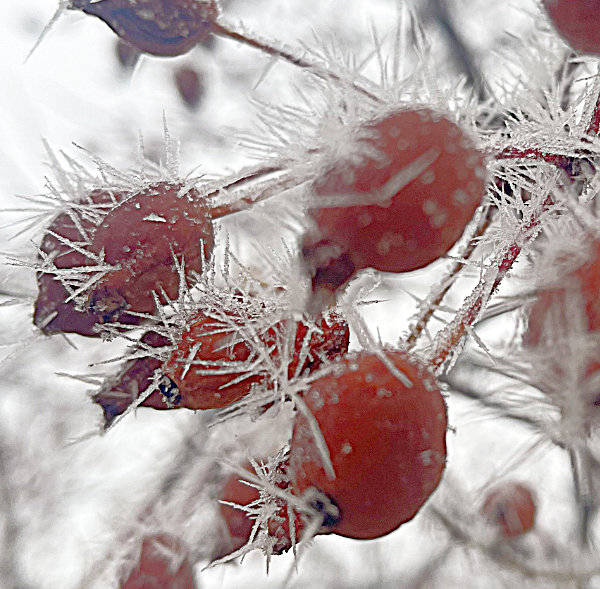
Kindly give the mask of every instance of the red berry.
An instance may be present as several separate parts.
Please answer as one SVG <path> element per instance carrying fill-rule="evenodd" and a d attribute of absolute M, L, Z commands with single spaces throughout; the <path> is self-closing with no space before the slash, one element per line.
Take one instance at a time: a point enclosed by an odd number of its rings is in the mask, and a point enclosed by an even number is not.
<path fill-rule="evenodd" d="M 545 0 L 544 5 L 556 29 L 575 50 L 588 53 L 600 53 L 600 0 Z"/>
<path fill-rule="evenodd" d="M 46 334 L 70 332 L 88 336 L 99 336 L 98 331 L 93 328 L 100 321 L 98 317 L 79 308 L 63 283 L 53 271 L 37 272 L 38 294 L 34 309 L 34 323 Z M 71 211 L 59 214 L 47 229 L 40 246 L 40 258 L 44 260 L 49 259 L 56 270 L 67 270 L 75 268 L 94 265 L 93 261 L 87 256 L 61 240 L 62 237 L 72 243 L 84 246 L 95 229 L 94 217 L 73 208 Z M 78 204 L 95 206 L 100 205 L 110 206 L 112 202 L 111 195 L 107 192 L 95 190 Z M 120 318 L 121 323 L 138 324 L 139 318 L 123 313 Z M 74 292 L 77 288 L 77 283 L 73 282 L 70 291 Z M 71 286 L 68 275 L 64 275 L 63 280 Z"/>
<path fill-rule="evenodd" d="M 386 350 L 385 354 L 391 364 L 404 375 L 394 374 L 376 354 L 365 352 L 348 355 L 333 372 L 314 381 L 304 398 L 320 429 L 322 437 L 328 449 L 335 475 L 333 479 L 328 476 L 307 419 L 298 412 L 290 448 L 290 465 L 295 477 L 294 487 L 297 493 L 303 493 L 312 487 L 327 496 L 339 510 L 339 516 L 330 523 L 331 532 L 356 539 L 370 539 L 385 535 L 413 517 L 438 485 L 445 465 L 446 451 L 445 439 L 447 422 L 445 402 L 432 376 L 402 352 Z M 413 384 L 407 386 L 405 378 Z"/>
<path fill-rule="evenodd" d="M 220 500 L 242 506 L 251 506 L 256 508 L 254 517 L 244 510 L 224 504 L 220 504 L 220 511 L 227 528 L 228 536 L 222 551 L 216 558 L 220 558 L 237 550 L 249 542 L 256 519 L 259 515 L 258 510 L 261 494 L 259 490 L 242 482 L 243 478 L 238 474 L 233 474 L 227 480 L 220 495 Z M 292 545 L 289 522 L 288 505 L 283 499 L 273 497 L 269 499 L 272 504 L 269 510 L 269 516 L 266 528 L 273 541 L 272 547 L 275 554 L 279 554 L 290 549 Z M 287 478 L 282 469 L 269 472 L 272 483 L 281 489 L 286 489 L 288 485 Z M 304 525 L 301 518 L 298 514 L 294 514 L 294 527 L 295 538 L 299 539 Z M 244 468 L 254 475 L 254 469 L 248 463 Z"/>
<path fill-rule="evenodd" d="M 269 378 L 268 367 L 260 368 L 261 359 L 256 354 L 255 347 L 241 336 L 242 332 L 235 329 L 235 325 L 243 325 L 243 319 L 231 317 L 229 323 L 200 313 L 182 336 L 177 349 L 165 364 L 163 371 L 177 387 L 181 398 L 180 406 L 192 409 L 212 409 L 226 406 L 240 399 L 250 392 L 252 384 L 262 382 Z M 339 316 L 332 314 L 328 318 L 323 317 L 316 322 L 317 330 L 313 330 L 307 344 L 305 340 L 310 326 L 302 321 L 295 323 L 295 335 L 292 356 L 287 368 L 287 378 L 292 378 L 306 371 L 313 371 L 321 365 L 324 359 L 330 360 L 347 351 L 349 340 L 348 326 Z M 277 362 L 280 357 L 281 336 L 284 325 L 279 323 L 257 334 L 259 348 L 270 349 L 272 361 Z M 236 382 L 232 382 L 241 377 L 253 359 L 257 360 L 257 371 Z M 202 371 L 211 370 L 221 373 L 206 374 Z"/>
<path fill-rule="evenodd" d="M 182 185 L 162 182 L 151 185 L 141 192 L 124 197 L 113 209 L 108 212 L 95 232 L 89 249 L 95 253 L 103 251 L 105 262 L 117 267 L 97 283 L 88 300 L 92 311 L 107 320 L 124 309 L 145 313 L 153 313 L 155 306 L 153 291 L 159 294 L 162 288 L 172 300 L 177 297 L 180 279 L 174 264 L 174 255 L 184 257 L 186 270 L 200 272 L 202 268 L 202 256 L 208 257 L 214 244 L 213 228 L 207 209 L 200 204 L 197 192 L 193 189 L 181 194 Z M 200 248 L 201 239 L 204 250 L 203 255 Z"/>
<path fill-rule="evenodd" d="M 534 524 L 536 507 L 532 492 L 527 486 L 512 481 L 503 483 L 488 493 L 481 511 L 492 524 L 498 527 L 502 535 L 507 538 L 514 538 L 531 530 Z"/>
<path fill-rule="evenodd" d="M 558 334 L 565 338 L 576 329 L 592 334 L 600 332 L 600 240 L 595 240 L 588 243 L 584 261 L 578 265 L 573 256 L 561 262 L 569 269 L 563 276 L 559 276 L 554 285 L 549 288 L 540 291 L 530 311 L 527 330 L 522 341 L 527 348 L 534 349 L 544 346 L 556 349 L 558 362 L 568 362 L 568 358 L 557 347 L 556 339 Z M 594 360 L 594 353 L 587 359 L 579 354 L 576 359 L 577 362 L 588 361 L 586 372 L 589 375 L 600 369 L 600 360 Z M 557 373 L 565 372 L 559 363 L 555 365 Z"/>
<path fill-rule="evenodd" d="M 208 256 L 212 250 L 214 239 L 212 224 L 208 212 L 199 202 L 199 196 L 195 188 L 180 194 L 183 185 L 158 182 L 137 193 L 115 193 L 104 190 L 95 190 L 81 204 L 105 205 L 93 221 L 89 213 L 62 213 L 50 224 L 39 250 L 53 262 L 56 269 L 63 271 L 85 266 L 97 266 L 94 256 L 102 258 L 102 263 L 115 267 L 83 291 L 78 297 L 78 305 L 71 299 L 63 283 L 69 283 L 69 275 L 63 272 L 38 273 L 39 294 L 35 306 L 34 321 L 45 333 L 72 332 L 95 336 L 94 325 L 117 320 L 122 323 L 138 324 L 141 320 L 127 312 L 153 313 L 155 306 L 153 291 L 160 295 L 164 290 L 170 299 L 177 298 L 180 277 L 175 266 L 174 255 L 184 259 L 186 272 L 201 272 L 203 255 Z M 94 271 L 90 268 L 90 272 L 80 272 L 88 281 Z M 52 234 L 56 234 L 72 243 L 64 243 Z M 205 250 L 201 254 L 200 243 L 201 239 Z M 79 226 L 73 221 L 73 217 L 78 220 Z"/>
<path fill-rule="evenodd" d="M 197 108 L 205 92 L 203 81 L 203 76 L 196 70 L 188 66 L 177 68 L 174 74 L 175 83 L 180 96 L 186 105 L 191 109 Z"/>
<path fill-rule="evenodd" d="M 166 535 L 159 535 L 145 538 L 142 545 L 138 564 L 121 585 L 121 589 L 194 589 L 196 586 L 194 581 L 193 566 L 186 557 L 184 549 L 176 539 Z"/>
<path fill-rule="evenodd" d="M 355 141 L 356 157 L 334 163 L 315 185 L 315 208 L 310 211 L 316 226 L 304 239 L 303 255 L 313 279 L 313 288 L 334 291 L 347 282 L 359 270 L 370 267 L 384 272 L 405 272 L 424 267 L 447 253 L 461 235 L 482 199 L 485 190 L 484 157 L 467 134 L 453 122 L 424 108 L 396 112 L 368 124 Z M 330 207 L 326 200 L 328 196 L 342 198 L 342 204 Z"/>
<path fill-rule="evenodd" d="M 125 42 L 144 52 L 159 56 L 178 56 L 190 51 L 194 46 L 206 40 L 214 29 L 214 23 L 218 15 L 218 8 L 213 0 L 101 0 L 92 3 L 91 0 L 75 0 L 74 5 L 86 13 L 100 18 Z"/>

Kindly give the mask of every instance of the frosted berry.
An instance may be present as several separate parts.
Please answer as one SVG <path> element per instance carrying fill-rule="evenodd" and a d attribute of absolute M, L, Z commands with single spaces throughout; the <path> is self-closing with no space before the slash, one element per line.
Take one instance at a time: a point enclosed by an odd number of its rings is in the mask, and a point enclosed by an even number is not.
<path fill-rule="evenodd" d="M 306 266 L 312 277 L 313 289 L 334 292 L 343 285 L 359 270 L 370 267 L 385 272 L 406 272 L 423 267 L 446 254 L 460 236 L 482 200 L 485 189 L 485 158 L 465 132 L 453 122 L 425 108 L 395 112 L 365 125 L 356 141 L 356 156 L 348 161 L 335 162 L 314 185 L 314 208 L 310 211 L 315 227 L 304 237 L 302 253 Z M 327 203 L 328 196 L 341 200 Z"/>
<path fill-rule="evenodd" d="M 118 35 L 121 40 L 144 52 L 159 56 L 177 56 L 188 52 L 196 45 L 207 40 L 214 28 L 214 23 L 218 15 L 218 9 L 214 0 L 101 0 L 94 2 L 87 0 L 74 0 L 73 5 L 86 13 L 100 18 Z"/>
<path fill-rule="evenodd" d="M 531 530 L 534 524 L 536 511 L 536 506 L 532 491 L 525 485 L 517 482 L 507 481 L 491 490 L 487 495 L 481 511 L 492 524 L 496 526 L 505 538 L 514 538 Z"/>
<path fill-rule="evenodd" d="M 600 54 L 600 0 L 545 0 L 544 5 L 556 29 L 575 50 L 587 53 Z"/>
<path fill-rule="evenodd" d="M 249 542 L 258 512 L 253 515 L 243 510 L 222 503 L 219 508 L 227 530 L 227 537 L 224 541 L 222 551 L 216 556 L 219 558 L 237 550 Z M 270 497 L 272 511 L 266 525 L 266 530 L 271 539 L 273 554 L 279 554 L 292 548 L 290 532 L 288 505 L 283 499 Z M 242 482 L 244 478 L 238 474 L 232 474 L 226 481 L 220 495 L 220 500 L 242 506 L 258 506 L 260 498 L 259 490 Z M 288 489 L 287 479 L 283 470 L 278 470 L 271 473 L 272 482 L 281 489 Z M 294 533 L 296 539 L 300 539 L 304 524 L 300 516 L 294 512 Z M 248 463 L 244 468 L 254 475 L 254 469 Z"/>
<path fill-rule="evenodd" d="M 192 188 L 181 195 L 182 185 L 158 181 L 137 193 L 116 193 L 104 190 L 95 190 L 86 198 L 92 204 L 104 206 L 101 214 L 94 219 L 74 212 L 61 214 L 50 224 L 39 249 L 54 265 L 57 271 L 38 272 L 39 294 L 35 304 L 34 321 L 45 333 L 72 332 L 84 335 L 96 335 L 95 324 L 115 321 L 136 324 L 141 320 L 130 312 L 152 314 L 155 309 L 154 291 L 161 297 L 164 291 L 171 300 L 177 297 L 180 280 L 174 257 L 184 259 L 186 272 L 201 272 L 202 257 L 210 255 L 214 242 L 213 228 L 209 213 L 202 205 L 196 190 Z M 69 273 L 61 272 L 87 266 L 91 267 L 87 275 L 85 268 L 80 272 L 91 285 L 82 289 L 76 298 L 71 298 L 64 285 L 69 279 Z M 93 257 L 101 259 L 100 266 L 113 266 L 94 282 L 90 280 L 98 263 Z M 73 216 L 77 216 L 79 227 L 73 220 Z M 69 241 L 63 242 L 55 234 Z"/>
<path fill-rule="evenodd" d="M 231 318 L 230 325 L 199 312 L 197 317 L 183 334 L 177 349 L 165 364 L 163 370 L 178 389 L 180 397 L 180 406 L 192 409 L 212 409 L 227 406 L 247 395 L 253 384 L 264 382 L 270 376 L 267 367 L 243 376 L 253 359 L 260 361 L 253 346 L 235 328 L 236 323 L 242 325 L 240 318 Z M 332 313 L 328 318 L 322 317 L 315 323 L 318 329 L 312 331 L 307 343 L 305 343 L 309 328 L 308 324 L 302 321 L 296 322 L 293 349 L 287 368 L 288 379 L 298 376 L 305 371 L 314 371 L 326 359 L 330 360 L 347 351 L 349 342 L 348 324 L 340 317 Z M 257 334 L 259 347 L 272 350 L 271 355 L 275 362 L 281 361 L 280 350 L 283 325 L 279 323 Z M 213 374 L 207 374 L 205 370 L 212 370 Z"/>
<path fill-rule="evenodd" d="M 371 539 L 386 535 L 414 516 L 438 485 L 444 469 L 446 454 L 446 406 L 439 389 L 431 375 L 402 352 L 387 350 L 385 354 L 393 366 L 404 375 L 400 380 L 375 353 L 364 352 L 348 355 L 333 372 L 314 381 L 304 398 L 318 425 L 329 452 L 336 478 L 330 478 L 324 466 L 307 419 L 299 412 L 294 426 L 289 459 L 295 492 L 299 494 L 316 491 L 322 493 L 339 511 L 337 518 L 329 523 L 331 532 L 356 539 Z"/>

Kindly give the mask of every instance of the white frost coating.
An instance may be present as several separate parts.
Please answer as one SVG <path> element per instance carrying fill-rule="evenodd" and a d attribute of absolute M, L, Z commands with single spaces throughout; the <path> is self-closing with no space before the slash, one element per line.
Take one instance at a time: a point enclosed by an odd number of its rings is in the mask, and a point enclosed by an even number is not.
<path fill-rule="evenodd" d="M 144 217 L 143 220 L 146 221 L 158 222 L 167 223 L 167 220 L 163 217 L 155 213 L 150 213 L 150 214 Z"/>

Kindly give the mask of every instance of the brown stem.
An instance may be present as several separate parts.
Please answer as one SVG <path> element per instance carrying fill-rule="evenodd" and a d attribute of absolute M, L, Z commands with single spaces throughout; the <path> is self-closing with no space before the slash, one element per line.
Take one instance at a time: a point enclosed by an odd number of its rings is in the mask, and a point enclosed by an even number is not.
<path fill-rule="evenodd" d="M 542 204 L 540 208 L 533 211 L 528 221 L 523 228 L 520 239 L 514 242 L 506 248 L 497 267 L 491 266 L 485 273 L 472 293 L 467 299 L 452 322 L 440 331 L 436 337 L 436 345 L 430 356 L 432 366 L 439 368 L 459 342 L 467 330 L 477 319 L 481 311 L 498 288 L 506 275 L 513 265 L 521 251 L 523 246 L 531 240 L 534 235 L 533 231 L 539 224 L 540 215 L 554 203 L 549 195 Z"/>
<path fill-rule="evenodd" d="M 245 177 L 213 191 L 207 195 L 208 198 L 218 196 L 223 190 L 228 190 L 251 180 L 257 180 L 257 182 L 247 189 L 247 194 L 237 194 L 234 202 L 214 206 L 210 210 L 210 216 L 213 221 L 250 208 L 260 202 L 280 194 L 285 190 L 296 187 L 309 180 L 309 175 L 304 179 L 297 173 L 292 170 L 285 173 L 279 168 L 266 168 L 262 171 Z M 282 173 L 272 178 L 267 177 L 278 172 Z M 258 182 L 263 176 L 266 177 L 262 183 Z"/>
<path fill-rule="evenodd" d="M 303 69 L 307 69 L 322 79 L 327 80 L 333 80 L 348 86 L 379 104 L 382 100 L 377 94 L 369 90 L 357 81 L 353 81 L 347 80 L 341 75 L 324 66 L 303 57 L 298 56 L 265 40 L 259 40 L 235 29 L 230 25 L 222 22 L 218 22 L 214 24 L 213 34 L 245 44 L 271 56 L 277 57 L 291 64 Z"/>
<path fill-rule="evenodd" d="M 461 261 L 455 261 L 448 269 L 445 276 L 440 282 L 442 286 L 427 306 L 419 311 L 413 320 L 410 336 L 407 338 L 406 346 L 408 350 L 412 349 L 428 323 L 452 286 L 454 277 L 461 271 L 464 265 Z M 472 255 L 479 241 L 479 239 L 487 230 L 491 223 L 492 213 L 492 209 L 488 208 L 486 212 L 481 218 L 470 239 L 462 255 L 463 260 L 468 260 Z"/>

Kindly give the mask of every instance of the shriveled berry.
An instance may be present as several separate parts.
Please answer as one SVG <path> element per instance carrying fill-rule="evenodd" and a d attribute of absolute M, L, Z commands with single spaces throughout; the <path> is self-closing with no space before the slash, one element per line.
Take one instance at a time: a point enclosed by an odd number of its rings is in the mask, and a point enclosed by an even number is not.
<path fill-rule="evenodd" d="M 73 5 L 86 13 L 100 18 L 118 35 L 121 40 L 144 52 L 159 56 L 177 56 L 188 52 L 196 45 L 207 40 L 214 28 L 214 23 L 218 16 L 218 8 L 214 0 L 101 0 L 94 2 L 87 0 L 76 0 Z"/>
<path fill-rule="evenodd" d="M 323 440 L 328 450 L 335 478 L 324 467 L 323 460 L 308 420 L 300 411 L 297 415 L 290 447 L 289 460 L 295 493 L 302 494 L 318 492 L 332 501 L 340 513 L 331 521 L 330 532 L 358 539 L 370 539 L 386 535 L 414 516 L 438 485 L 444 469 L 446 454 L 446 405 L 438 387 L 431 375 L 401 351 L 385 350 L 385 354 L 392 366 L 392 371 L 376 354 L 368 352 L 347 355 L 334 371 L 314 381 L 303 397 L 318 426 Z"/>
<path fill-rule="evenodd" d="M 152 383 L 155 373 L 162 365 L 162 361 L 150 355 L 128 361 L 117 375 L 107 380 L 98 393 L 94 395 L 93 400 L 101 406 L 104 412 L 105 426 L 109 427 L 117 416 L 121 415 Z M 164 376 L 158 389 L 152 392 L 144 401 L 142 405 L 156 409 L 168 409 L 179 405 L 180 399 L 177 388 Z M 141 339 L 141 343 L 149 347 L 160 348 L 169 344 L 168 338 L 155 332 L 146 332 Z"/>
<path fill-rule="evenodd" d="M 310 212 L 315 226 L 304 238 L 302 250 L 304 261 L 313 281 L 313 289 L 334 292 L 347 282 L 357 271 L 368 267 L 387 272 L 406 272 L 424 267 L 447 253 L 461 235 L 482 200 L 485 189 L 485 159 L 466 132 L 448 119 L 424 108 L 394 112 L 364 126 L 355 142 L 355 157 L 335 162 L 314 185 L 315 197 Z"/>
<path fill-rule="evenodd" d="M 177 297 L 181 279 L 174 259 L 183 260 L 186 273 L 202 271 L 202 258 L 210 256 L 214 243 L 214 233 L 208 210 L 203 206 L 195 189 L 185 190 L 181 184 L 157 182 L 136 193 L 95 190 L 69 212 L 60 214 L 49 226 L 40 246 L 41 269 L 38 273 L 39 292 L 34 311 L 34 323 L 45 333 L 71 332 L 90 336 L 99 334 L 94 325 L 116 321 L 127 324 L 139 324 L 141 319 L 132 313 L 154 313 L 156 303 L 153 292 L 164 302 L 164 292 L 171 300 Z M 98 205 L 94 215 L 79 214 L 75 209 L 84 205 Z"/>

